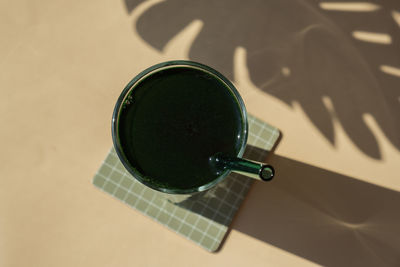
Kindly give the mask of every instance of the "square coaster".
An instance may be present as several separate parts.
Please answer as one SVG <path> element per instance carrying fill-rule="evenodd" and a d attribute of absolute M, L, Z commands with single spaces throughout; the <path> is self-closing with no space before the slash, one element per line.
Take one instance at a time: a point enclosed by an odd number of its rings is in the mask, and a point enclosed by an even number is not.
<path fill-rule="evenodd" d="M 113 148 L 112 148 L 94 178 L 92 183 L 98 188 L 160 223 L 211 252 L 216 251 L 219 247 L 237 210 L 244 199 L 254 179 L 232 173 L 212 189 L 188 199 L 178 203 L 174 203 L 156 198 L 156 192 L 140 183 L 126 171 Z M 256 161 L 264 161 L 268 153 L 278 140 L 280 133 L 278 129 L 250 115 L 248 119 L 249 127 L 249 135 L 244 157 Z"/>

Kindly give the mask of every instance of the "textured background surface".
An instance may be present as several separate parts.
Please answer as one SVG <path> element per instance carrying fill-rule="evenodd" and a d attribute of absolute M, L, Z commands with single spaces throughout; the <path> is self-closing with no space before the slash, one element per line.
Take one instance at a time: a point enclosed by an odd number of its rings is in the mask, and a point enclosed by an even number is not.
<path fill-rule="evenodd" d="M 312 266 L 316 264 L 332 266 L 398 266 L 400 224 L 399 129 L 400 48 L 399 1 L 369 1 L 365 4 L 332 5 L 332 1 L 176 1 L 125 1 L 1 0 L 0 5 L 0 139 L 0 266 L 188 266 L 243 266 Z M 284 135 L 271 161 L 279 172 L 274 182 L 252 186 L 221 252 L 211 254 L 99 191 L 90 182 L 111 146 L 110 122 L 113 106 L 121 90 L 134 75 L 152 64 L 175 58 L 199 60 L 216 68 L 234 81 L 243 97 L 249 112 L 280 129 Z"/>

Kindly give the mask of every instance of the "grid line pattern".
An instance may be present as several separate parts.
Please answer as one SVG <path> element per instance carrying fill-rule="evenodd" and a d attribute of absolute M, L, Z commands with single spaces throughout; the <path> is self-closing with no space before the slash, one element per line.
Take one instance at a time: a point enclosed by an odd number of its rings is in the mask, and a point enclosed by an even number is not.
<path fill-rule="evenodd" d="M 246 195 L 253 181 L 252 179 L 233 173 L 212 189 L 178 203 L 171 202 L 158 197 L 156 191 L 146 187 L 139 182 L 127 172 L 119 160 L 116 151 L 112 148 L 93 179 L 93 184 L 100 189 L 126 204 L 199 245 L 209 251 L 216 251 L 221 243 L 235 214 Z M 250 115 L 248 116 L 249 128 L 248 144 L 244 156 L 249 159 L 260 161 L 264 161 L 269 151 L 274 145 L 280 134 L 278 129 Z"/>

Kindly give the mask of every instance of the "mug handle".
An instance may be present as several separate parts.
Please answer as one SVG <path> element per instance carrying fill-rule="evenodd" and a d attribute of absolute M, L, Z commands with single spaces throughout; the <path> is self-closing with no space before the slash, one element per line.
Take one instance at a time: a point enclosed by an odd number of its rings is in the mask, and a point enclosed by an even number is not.
<path fill-rule="evenodd" d="M 216 165 L 221 167 L 224 169 L 229 169 L 234 172 L 244 175 L 257 180 L 266 181 L 270 181 L 274 178 L 275 174 L 275 170 L 271 165 L 245 159 L 241 158 L 224 156 L 225 155 L 217 155 L 212 159 L 215 161 Z"/>

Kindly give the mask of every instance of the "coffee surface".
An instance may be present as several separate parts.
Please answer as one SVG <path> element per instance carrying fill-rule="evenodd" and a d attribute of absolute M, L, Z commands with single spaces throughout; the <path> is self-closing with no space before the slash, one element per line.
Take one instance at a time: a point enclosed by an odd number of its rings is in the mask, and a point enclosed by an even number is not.
<path fill-rule="evenodd" d="M 155 72 L 137 84 L 126 99 L 119 117 L 118 126 L 120 141 L 124 154 L 134 169 L 141 173 L 145 180 L 155 186 L 170 189 L 188 189 L 204 185 L 216 179 L 219 175 L 216 169 L 210 166 L 209 158 L 217 153 L 222 153 L 226 155 L 236 156 L 241 146 L 243 130 L 241 113 L 239 104 L 229 88 L 220 80 L 214 76 L 204 71 L 188 67 L 176 67 Z"/>

